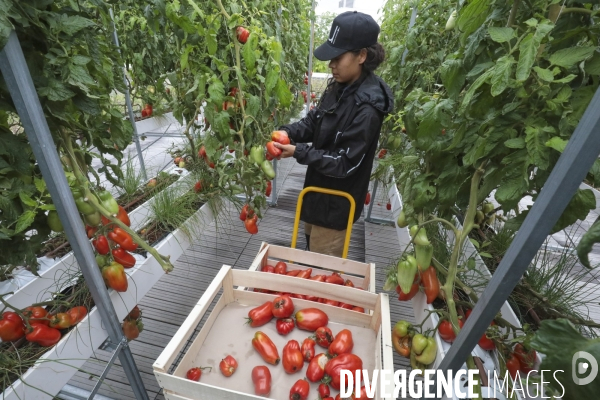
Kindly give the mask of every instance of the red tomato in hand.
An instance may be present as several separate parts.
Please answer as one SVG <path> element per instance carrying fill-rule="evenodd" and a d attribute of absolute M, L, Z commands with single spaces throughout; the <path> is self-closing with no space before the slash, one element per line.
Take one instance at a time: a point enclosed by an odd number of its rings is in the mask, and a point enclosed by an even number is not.
<path fill-rule="evenodd" d="M 320 346 L 328 349 L 332 342 L 333 342 L 334 338 L 333 334 L 330 328 L 323 326 L 325 327 L 319 327 L 315 332 L 316 343 Z"/>
<path fill-rule="evenodd" d="M 287 265 L 285 262 L 279 261 L 275 266 L 275 273 L 278 274 L 286 275 L 287 271 Z"/>
<path fill-rule="evenodd" d="M 250 33 L 247 29 L 241 26 L 238 26 L 236 29 L 236 35 L 237 39 L 240 43 L 244 44 L 246 43 Z"/>
<path fill-rule="evenodd" d="M 320 327 L 326 326 L 328 323 L 328 316 L 324 312 L 319 309 L 313 308 L 309 308 L 298 311 L 295 315 L 297 328 L 309 331 L 314 332 Z"/>
<path fill-rule="evenodd" d="M 236 370 L 238 366 L 238 364 L 234 357 L 230 356 L 232 355 L 227 355 L 220 363 L 219 365 L 221 373 L 226 377 L 230 377 Z"/>
<path fill-rule="evenodd" d="M 262 305 L 254 308 L 248 312 L 247 323 L 252 327 L 258 327 L 264 325 L 270 321 L 273 317 L 273 304 L 270 300 Z"/>
<path fill-rule="evenodd" d="M 301 352 L 299 343 L 295 340 L 291 340 L 283 347 L 283 354 L 282 361 L 283 367 L 286 373 L 290 374 L 298 372 L 302 370 L 304 364 L 304 360 L 302 352 Z"/>
<path fill-rule="evenodd" d="M 261 396 L 267 396 L 270 394 L 271 386 L 271 375 L 268 367 L 264 366 L 255 366 L 252 371 L 252 379 L 254 386 L 255 394 Z"/>
<path fill-rule="evenodd" d="M 290 318 L 281 318 L 276 321 L 276 326 L 277 332 L 281 335 L 286 335 L 288 334 L 294 329 L 295 325 L 294 320 Z"/>
<path fill-rule="evenodd" d="M 522 368 L 522 367 L 518 358 L 515 353 L 511 353 L 509 357 L 506 361 L 506 367 L 510 375 L 515 380 L 518 374 L 518 373 Z"/>
<path fill-rule="evenodd" d="M 290 140 L 286 131 L 281 130 L 279 131 L 273 131 L 271 136 L 271 140 L 278 143 L 285 145 L 286 145 L 290 144 Z"/>
<path fill-rule="evenodd" d="M 305 339 L 304 340 L 302 344 L 301 349 L 301 350 L 304 360 L 304 361 L 309 362 L 314 358 L 315 354 L 315 344 L 316 344 L 315 340 L 310 337 Z"/>
<path fill-rule="evenodd" d="M 273 300 L 273 307 L 272 314 L 277 318 L 288 318 L 293 314 L 294 310 L 294 306 L 291 298 L 286 295 L 281 296 L 277 297 Z"/>
<path fill-rule="evenodd" d="M 290 391 L 290 400 L 307 400 L 309 395 L 310 387 L 309 383 L 305 379 L 300 379 L 293 385 Z"/>
<path fill-rule="evenodd" d="M 535 350 L 531 348 L 528 352 L 525 348 L 521 343 L 517 343 L 514 348 L 514 356 L 519 360 L 520 366 L 521 371 L 526 374 L 532 370 L 533 370 L 536 359 L 537 354 Z"/>
<path fill-rule="evenodd" d="M 273 158 L 277 158 L 281 156 L 282 152 L 282 150 L 276 147 L 275 146 L 273 141 L 271 141 L 266 144 L 267 153 L 268 152 Z"/>
<path fill-rule="evenodd" d="M 338 355 L 351 352 L 353 348 L 353 340 L 351 331 L 347 329 L 343 329 L 336 335 L 328 350 L 329 354 L 337 356 Z"/>

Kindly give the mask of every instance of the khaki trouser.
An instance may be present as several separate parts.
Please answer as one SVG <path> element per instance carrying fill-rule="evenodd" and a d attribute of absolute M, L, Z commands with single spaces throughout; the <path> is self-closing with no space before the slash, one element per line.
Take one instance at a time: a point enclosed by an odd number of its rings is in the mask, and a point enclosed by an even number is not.
<path fill-rule="evenodd" d="M 307 223 L 304 223 L 304 230 L 306 235 L 310 235 L 310 240 L 309 247 L 310 251 L 338 257 L 342 257 L 345 238 L 347 230 L 336 230 L 322 227 Z"/>

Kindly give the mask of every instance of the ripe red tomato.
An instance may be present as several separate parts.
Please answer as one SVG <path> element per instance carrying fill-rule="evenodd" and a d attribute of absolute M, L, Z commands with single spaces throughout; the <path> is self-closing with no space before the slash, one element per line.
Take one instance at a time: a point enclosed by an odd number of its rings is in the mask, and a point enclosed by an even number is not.
<path fill-rule="evenodd" d="M 367 194 L 365 200 L 365 205 L 368 205 L 369 204 L 371 199 L 371 195 L 370 192 L 367 192 Z"/>
<path fill-rule="evenodd" d="M 314 358 L 315 354 L 315 345 L 316 343 L 314 339 L 310 337 L 307 338 L 302 342 L 301 350 L 304 360 L 304 361 L 309 362 Z"/>
<path fill-rule="evenodd" d="M 341 385 L 341 370 L 344 369 L 351 371 L 353 373 L 357 370 L 363 370 L 363 363 L 360 357 L 354 354 L 348 353 L 344 353 L 328 361 L 325 367 L 325 374 L 331 377 L 330 386 L 336 390 L 339 390 Z M 344 380 L 348 379 L 345 375 Z"/>
<path fill-rule="evenodd" d="M 427 300 L 427 304 L 430 304 L 438 297 L 440 289 L 440 285 L 435 268 L 433 266 L 429 266 L 427 269 L 420 274 L 421 282 L 425 292 Z"/>
<path fill-rule="evenodd" d="M 25 336 L 25 327 L 24 323 L 22 319 L 19 315 L 11 311 L 7 311 L 2 314 L 2 318 L 0 321 L 0 339 L 5 342 L 17 340 L 24 336 Z"/>
<path fill-rule="evenodd" d="M 406 301 L 410 300 L 418 293 L 419 289 L 419 285 L 416 279 L 415 281 L 411 287 L 410 293 L 406 294 L 402 292 L 400 286 L 396 286 L 396 291 L 399 295 L 398 299 L 401 301 Z"/>
<path fill-rule="evenodd" d="M 77 324 L 84 319 L 87 314 L 87 308 L 84 306 L 78 306 L 71 308 L 68 312 L 71 318 L 71 322 L 73 326 Z"/>
<path fill-rule="evenodd" d="M 353 348 L 353 340 L 351 331 L 347 329 L 342 329 L 335 337 L 335 338 L 329 347 L 328 352 L 332 355 L 337 356 L 341 354 L 350 353 Z"/>
<path fill-rule="evenodd" d="M 267 181 L 267 186 L 265 192 L 265 196 L 268 197 L 271 195 L 272 189 L 272 183 L 271 181 Z"/>
<path fill-rule="evenodd" d="M 330 390 L 328 385 L 323 383 L 321 383 L 318 387 L 318 393 L 321 399 L 325 399 L 325 398 L 330 396 Z"/>
<path fill-rule="evenodd" d="M 119 292 L 123 292 L 127 291 L 128 287 L 127 274 L 126 274 L 122 265 L 118 263 L 113 261 L 111 264 L 102 268 L 102 276 L 107 286 Z"/>
<path fill-rule="evenodd" d="M 104 255 L 108 254 L 110 250 L 108 240 L 105 235 L 101 235 L 92 241 L 92 244 L 96 250 L 99 254 Z"/>
<path fill-rule="evenodd" d="M 187 379 L 195 381 L 199 381 L 201 377 L 202 373 L 202 369 L 198 367 L 194 367 L 190 369 L 189 369 L 186 374 Z"/>
<path fill-rule="evenodd" d="M 282 150 L 276 147 L 275 146 L 273 141 L 269 141 L 266 145 L 267 153 L 270 154 L 273 158 L 277 158 L 281 156 L 282 152 Z"/>
<path fill-rule="evenodd" d="M 236 370 L 238 366 L 238 364 L 234 357 L 230 356 L 232 355 L 227 355 L 220 363 L 219 365 L 221 373 L 226 377 L 230 377 Z"/>
<path fill-rule="evenodd" d="M 129 227 L 131 224 L 130 219 L 127 212 L 126 211 L 123 207 L 123 206 L 119 205 L 119 210 L 116 217 L 118 219 L 122 222 L 127 226 Z M 102 223 L 103 225 L 107 225 L 110 224 L 110 220 L 102 215 L 101 217 Z"/>
<path fill-rule="evenodd" d="M 528 352 L 525 348 L 521 343 L 517 343 L 514 348 L 514 356 L 516 356 L 520 363 L 520 368 L 522 372 L 526 374 L 532 370 L 533 370 L 536 359 L 537 354 L 535 350 L 531 348 Z"/>
<path fill-rule="evenodd" d="M 329 359 L 324 353 L 320 353 L 314 357 L 309 363 L 307 369 L 306 374 L 306 378 L 312 382 L 317 382 L 322 380 L 325 374 L 325 369 Z"/>
<path fill-rule="evenodd" d="M 270 321 L 273 317 L 273 304 L 271 301 L 267 301 L 262 305 L 254 308 L 248 312 L 247 323 L 252 327 L 258 327 L 264 325 Z"/>
<path fill-rule="evenodd" d="M 328 323 L 328 316 L 324 312 L 319 309 L 315 308 L 307 308 L 297 312 L 295 315 L 297 327 L 300 329 L 314 332 L 320 327 L 326 326 Z"/>
<path fill-rule="evenodd" d="M 240 220 L 245 222 L 249 214 L 251 217 L 253 213 L 254 215 L 254 211 L 250 208 L 249 204 L 247 204 L 242 207 L 239 218 L 240 218 Z"/>
<path fill-rule="evenodd" d="M 112 254 L 115 261 L 120 264 L 125 268 L 130 268 L 134 266 L 136 262 L 136 260 L 134 256 L 122 248 L 112 249 Z"/>
<path fill-rule="evenodd" d="M 265 362 L 275 365 L 278 365 L 280 360 L 279 354 L 276 345 L 272 341 L 264 332 L 258 331 L 252 340 L 252 344 L 254 349 L 258 352 Z"/>
<path fill-rule="evenodd" d="M 262 267 L 262 272 L 273 273 L 274 273 L 275 270 L 273 266 L 269 265 L 266 265 Z"/>
<path fill-rule="evenodd" d="M 391 210 L 392 207 L 390 202 L 389 201 L 386 205 L 386 209 L 389 210 Z"/>
<path fill-rule="evenodd" d="M 446 320 L 445 320 L 440 323 L 440 324 L 438 328 L 438 332 L 439 334 L 441 339 L 448 343 L 453 343 L 456 338 L 456 334 L 455 334 L 450 321 Z M 459 320 L 459 324 L 460 328 L 462 328 L 464 324 L 462 320 Z"/>
<path fill-rule="evenodd" d="M 294 307 L 292 299 L 288 296 L 285 295 L 277 297 L 273 300 L 273 307 L 272 311 L 273 315 L 277 318 L 287 318 L 291 316 L 294 311 Z"/>
<path fill-rule="evenodd" d="M 141 315 L 142 314 L 140 309 L 137 304 L 129 313 L 127 316 L 128 320 L 129 319 L 135 320 L 138 319 Z"/>
<path fill-rule="evenodd" d="M 241 26 L 238 26 L 236 29 L 236 35 L 237 39 L 240 43 L 244 44 L 246 43 L 250 33 L 247 29 Z"/>
<path fill-rule="evenodd" d="M 512 378 L 515 379 L 522 367 L 518 358 L 515 353 L 511 353 L 509 357 L 506 361 L 506 366 L 509 373 Z"/>
<path fill-rule="evenodd" d="M 278 274 L 286 275 L 287 271 L 287 265 L 285 262 L 279 261 L 275 266 L 275 273 Z"/>
<path fill-rule="evenodd" d="M 257 221 L 258 223 L 258 217 L 255 213 L 252 217 L 248 217 L 244 222 L 245 227 L 248 233 L 253 234 L 257 234 L 258 232 Z"/>
<path fill-rule="evenodd" d="M 309 395 L 310 387 L 309 382 L 303 379 L 299 379 L 292 387 L 290 391 L 290 400 L 307 400 Z"/>
<path fill-rule="evenodd" d="M 261 396 L 267 396 L 270 394 L 271 386 L 271 375 L 268 367 L 264 366 L 255 366 L 252 371 L 252 379 L 254 386 L 255 394 Z"/>
<path fill-rule="evenodd" d="M 301 270 L 297 275 L 298 278 L 309 279 L 311 276 L 312 272 L 312 268 L 308 268 L 304 270 Z"/>
<path fill-rule="evenodd" d="M 122 324 L 122 329 L 125 337 L 129 340 L 133 340 L 138 338 L 140 333 L 140 327 L 138 321 L 134 320 L 128 320 L 126 319 Z"/>
<path fill-rule="evenodd" d="M 28 318 L 30 323 L 39 323 L 48 326 L 51 320 L 48 317 L 48 311 L 42 307 L 38 306 L 31 306 L 26 308 L 23 314 L 26 318 Z"/>
<path fill-rule="evenodd" d="M 35 343 L 43 347 L 49 347 L 54 345 L 60 341 L 61 337 L 61 332 L 57 329 L 51 328 L 45 324 L 40 323 L 36 322 L 30 322 L 31 329 L 26 335 L 27 341 Z"/>
<path fill-rule="evenodd" d="M 487 337 L 485 333 L 484 334 L 479 341 L 478 344 L 482 349 L 490 351 L 495 349 L 495 344 L 492 340 Z"/>
<path fill-rule="evenodd" d="M 281 335 L 286 335 L 288 334 L 294 329 L 295 325 L 294 320 L 290 318 L 281 318 L 276 321 L 276 326 L 277 332 Z"/>
<path fill-rule="evenodd" d="M 339 302 L 334 300 L 328 299 L 324 299 L 323 304 L 331 305 L 332 306 L 337 307 L 339 306 Z"/>
<path fill-rule="evenodd" d="M 194 186 L 194 191 L 197 193 L 201 192 L 203 186 L 202 181 L 197 181 L 195 185 Z"/>
<path fill-rule="evenodd" d="M 271 135 L 271 140 L 275 142 L 277 142 L 284 145 L 290 144 L 290 140 L 286 131 L 281 130 L 279 131 L 273 131 Z"/>
<path fill-rule="evenodd" d="M 379 157 L 380 159 L 384 158 L 387 153 L 387 150 L 385 149 L 381 149 L 378 155 L 378 159 Z"/>
<path fill-rule="evenodd" d="M 304 360 L 302 352 L 301 352 L 299 343 L 295 340 L 291 340 L 283 347 L 283 354 L 282 361 L 283 367 L 286 373 L 290 374 L 298 372 L 302 370 L 304 364 Z"/>
<path fill-rule="evenodd" d="M 316 343 L 320 346 L 328 349 L 332 342 L 333 342 L 334 338 L 333 334 L 330 328 L 323 326 L 324 327 L 319 327 L 315 332 Z"/>
<path fill-rule="evenodd" d="M 326 277 L 325 281 L 328 283 L 336 284 L 339 285 L 343 285 L 345 284 L 345 280 L 341 277 L 339 273 L 335 272 L 332 273 L 332 274 Z"/>

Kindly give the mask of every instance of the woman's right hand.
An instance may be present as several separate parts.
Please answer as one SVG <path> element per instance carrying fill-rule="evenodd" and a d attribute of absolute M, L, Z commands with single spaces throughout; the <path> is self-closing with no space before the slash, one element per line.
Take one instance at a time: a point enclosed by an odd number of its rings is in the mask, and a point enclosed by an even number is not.
<path fill-rule="evenodd" d="M 279 143 L 275 142 L 274 141 L 274 146 L 282 150 L 282 154 L 281 155 L 278 159 L 283 158 L 293 157 L 296 147 L 297 146 L 289 144 L 287 145 L 283 145 Z"/>

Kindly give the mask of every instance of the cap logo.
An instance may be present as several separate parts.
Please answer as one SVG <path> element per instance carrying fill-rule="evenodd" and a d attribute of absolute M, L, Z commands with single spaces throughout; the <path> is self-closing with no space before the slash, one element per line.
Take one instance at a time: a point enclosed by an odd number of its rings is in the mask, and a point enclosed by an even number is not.
<path fill-rule="evenodd" d="M 329 42 L 331 42 L 331 44 L 335 44 L 335 42 L 340 30 L 340 28 L 341 27 L 337 26 L 330 37 L 328 39 Z"/>

